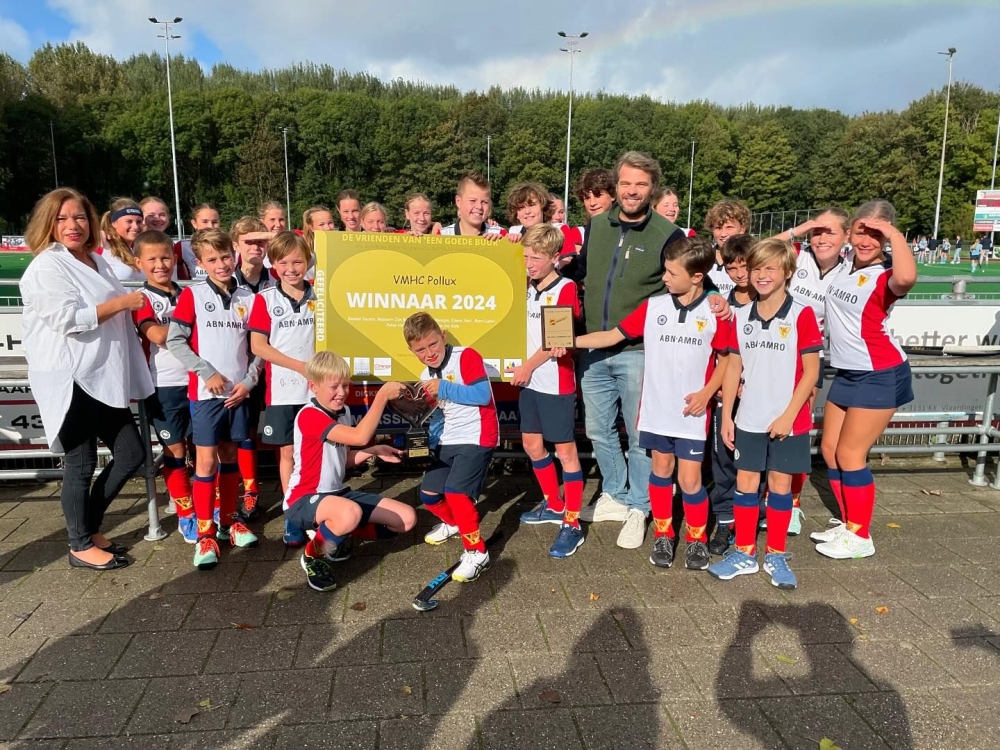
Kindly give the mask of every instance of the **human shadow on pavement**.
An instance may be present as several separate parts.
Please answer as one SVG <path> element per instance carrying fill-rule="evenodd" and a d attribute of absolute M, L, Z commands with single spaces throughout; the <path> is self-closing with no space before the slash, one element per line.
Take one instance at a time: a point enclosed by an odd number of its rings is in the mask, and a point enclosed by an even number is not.
<path fill-rule="evenodd" d="M 516 682 L 516 694 L 481 718 L 479 741 L 466 744 L 466 750 L 503 750 L 526 747 L 579 748 L 581 744 L 589 750 L 649 749 L 676 746 L 677 738 L 658 701 L 666 698 L 655 685 L 641 619 L 632 607 L 617 607 L 600 612 L 586 631 L 575 639 L 567 652 L 561 651 L 563 644 L 553 648 L 557 653 L 514 655 L 510 657 Z M 630 647 L 626 650 L 598 651 L 599 645 L 622 636 Z M 551 644 L 559 641 L 561 634 L 546 632 Z M 548 666 L 565 661 L 565 667 L 549 671 Z M 660 733 L 669 735 L 665 742 Z"/>
<path fill-rule="evenodd" d="M 767 747 L 774 742 L 773 727 L 790 747 L 815 748 L 825 736 L 841 747 L 868 746 L 873 731 L 896 750 L 910 750 L 914 747 L 907 708 L 898 691 L 882 679 L 875 678 L 854 660 L 848 663 L 857 633 L 844 618 L 822 602 L 785 605 L 746 600 L 741 606 L 734 636 L 722 658 L 715 682 L 715 695 L 720 708 L 732 723 Z M 774 652 L 774 648 L 762 649 L 759 642 L 765 630 L 776 625 L 798 632 L 787 637 L 794 641 L 784 650 L 805 656 L 801 659 Z M 735 698 L 756 698 L 769 723 L 748 721 L 748 713 Z M 877 716 L 868 715 L 855 704 L 862 699 L 851 695 L 852 688 L 875 696 L 868 709 Z M 848 659 L 841 660 L 831 646 L 823 644 L 839 644 Z M 794 676 L 779 676 L 778 669 L 794 672 Z M 879 686 L 880 693 L 871 693 L 872 685 Z M 858 672 L 868 682 L 859 681 Z M 762 660 L 771 665 L 764 668 Z"/>

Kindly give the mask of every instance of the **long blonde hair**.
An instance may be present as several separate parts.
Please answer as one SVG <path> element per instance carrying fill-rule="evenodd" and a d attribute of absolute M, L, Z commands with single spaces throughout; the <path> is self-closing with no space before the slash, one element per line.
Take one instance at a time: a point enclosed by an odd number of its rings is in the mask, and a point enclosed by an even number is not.
<path fill-rule="evenodd" d="M 135 268 L 135 257 L 130 247 L 113 226 L 111 218 L 114 213 L 122 209 L 133 207 L 141 212 L 141 207 L 131 198 L 120 197 L 113 200 L 109 211 L 105 212 L 101 220 L 100 227 L 104 237 L 104 250 L 109 253 L 130 268 Z"/>
<path fill-rule="evenodd" d="M 315 231 L 313 225 L 313 216 L 318 213 L 326 211 L 333 219 L 333 214 L 331 210 L 323 205 L 315 205 L 303 211 L 302 230 L 302 235 L 311 249 L 313 247 Z"/>
<path fill-rule="evenodd" d="M 55 228 L 62 205 L 68 201 L 73 200 L 79 203 L 87 217 L 89 235 L 84 245 L 85 252 L 93 252 L 99 244 L 99 230 L 100 222 L 96 209 L 86 196 L 71 188 L 63 187 L 51 191 L 40 198 L 34 206 L 25 234 L 25 242 L 33 254 L 37 255 L 55 242 Z"/>

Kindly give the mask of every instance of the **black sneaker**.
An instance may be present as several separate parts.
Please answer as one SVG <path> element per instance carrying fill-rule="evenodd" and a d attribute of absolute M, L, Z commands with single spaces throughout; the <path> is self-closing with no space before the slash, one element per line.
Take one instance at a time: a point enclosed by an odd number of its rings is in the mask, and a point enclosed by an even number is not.
<path fill-rule="evenodd" d="M 259 493 L 256 492 L 246 491 L 241 499 L 238 513 L 241 519 L 247 522 L 257 521 L 261 516 L 261 511 L 259 505 Z"/>
<path fill-rule="evenodd" d="M 309 587 L 317 591 L 331 591 L 337 588 L 337 584 L 333 576 L 331 565 L 326 559 L 309 557 L 304 554 L 300 558 L 301 565 L 307 576 L 307 582 Z"/>
<path fill-rule="evenodd" d="M 687 544 L 685 555 L 685 565 L 688 570 L 703 570 L 707 569 L 710 563 L 710 556 L 708 546 L 705 542 L 699 541 L 694 541 Z"/>
<path fill-rule="evenodd" d="M 722 524 L 718 524 L 714 534 L 708 545 L 708 549 L 711 554 L 717 556 L 721 556 L 725 554 L 734 541 L 734 531 L 732 526 Z"/>
<path fill-rule="evenodd" d="M 666 536 L 657 536 L 654 540 L 652 552 L 649 558 L 650 563 L 657 567 L 668 568 L 672 566 L 674 559 L 675 547 L 674 540 Z"/>
<path fill-rule="evenodd" d="M 325 555 L 325 559 L 330 562 L 337 563 L 349 560 L 352 555 L 354 545 L 354 541 L 352 537 L 348 536 L 332 551 Z"/>

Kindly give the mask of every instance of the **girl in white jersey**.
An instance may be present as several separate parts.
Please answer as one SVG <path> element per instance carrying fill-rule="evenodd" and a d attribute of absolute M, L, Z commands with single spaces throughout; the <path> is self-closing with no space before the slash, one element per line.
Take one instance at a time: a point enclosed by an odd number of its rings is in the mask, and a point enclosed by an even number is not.
<path fill-rule="evenodd" d="M 778 235 L 778 239 L 786 239 L 793 243 L 806 238 L 810 239 L 808 247 L 798 250 L 797 267 L 789 286 L 790 293 L 802 303 L 813 308 L 821 333 L 824 329 L 825 301 L 827 290 L 836 273 L 843 268 L 844 261 L 840 253 L 846 243 L 850 221 L 848 213 L 840 208 L 831 207 L 821 211 L 816 217 Z M 792 487 L 793 501 L 793 511 L 788 533 L 793 536 L 800 534 L 803 515 L 800 505 L 802 489 L 806 479 L 806 474 L 793 475 Z M 824 355 L 821 351 L 819 378 L 809 403 L 811 413 L 818 393 L 823 383 Z"/>
<path fill-rule="evenodd" d="M 112 203 L 109 210 L 102 217 L 101 228 L 104 238 L 102 254 L 117 278 L 122 281 L 145 281 L 145 274 L 138 269 L 132 247 L 136 237 L 143 229 L 143 214 L 139 205 L 129 198 L 116 198 Z"/>
<path fill-rule="evenodd" d="M 826 403 L 821 447 L 834 494 L 842 504 L 845 524 L 811 535 L 820 553 L 835 559 L 867 557 L 875 553 L 869 530 L 875 502 L 874 480 L 868 465 L 868 452 L 888 424 L 897 408 L 913 399 L 910 368 L 903 351 L 885 328 L 891 306 L 915 285 L 917 277 L 916 262 L 904 235 L 894 227 L 895 209 L 885 200 L 873 200 L 857 209 L 851 223 L 849 239 L 855 251 L 843 270 L 833 278 L 826 294 L 825 328 L 830 340 L 831 364 L 837 370 Z M 891 245 L 891 263 L 885 253 L 886 241 Z"/>
<path fill-rule="evenodd" d="M 175 243 L 175 255 L 179 255 L 180 259 L 187 271 L 187 278 L 194 280 L 203 280 L 208 276 L 198 263 L 197 258 L 191 246 L 190 239 L 183 239 Z M 190 222 L 192 228 L 196 231 L 200 229 L 217 229 L 220 225 L 220 217 L 218 212 L 211 204 L 203 203 L 195 207 Z M 179 274 L 180 279 L 184 277 Z"/>

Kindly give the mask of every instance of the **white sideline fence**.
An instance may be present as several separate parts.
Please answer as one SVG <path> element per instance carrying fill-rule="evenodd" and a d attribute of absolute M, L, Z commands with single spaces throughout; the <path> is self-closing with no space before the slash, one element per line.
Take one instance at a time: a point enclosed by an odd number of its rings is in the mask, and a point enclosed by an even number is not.
<path fill-rule="evenodd" d="M 940 461 L 947 453 L 976 454 L 976 465 L 970 484 L 1000 490 L 1000 469 L 990 484 L 986 477 L 987 456 L 1000 452 L 1000 430 L 993 426 L 1000 380 L 1000 355 L 979 357 L 911 356 L 916 402 L 893 416 L 893 424 L 870 452 L 883 455 L 933 454 Z M 40 416 L 31 396 L 21 338 L 21 299 L 15 295 L 3 297 L 3 287 L 16 287 L 17 281 L 0 279 L 0 464 L 60 460 L 46 447 Z M 902 300 L 893 311 L 888 327 L 907 346 L 1000 345 L 1000 302 L 965 294 L 966 282 L 980 279 L 925 277 L 919 281 L 953 282 L 954 294 L 937 296 L 934 300 Z M 145 468 L 148 520 L 147 541 L 157 541 L 167 536 L 160 523 L 155 478 L 163 453 L 151 429 L 144 403 L 133 406 L 140 433 L 149 437 Z M 0 470 L 0 481 L 61 479 L 63 469 L 22 467 Z M 496 452 L 498 458 L 522 458 L 522 453 L 508 440 L 509 449 Z M 820 423 L 825 399 L 825 388 L 817 399 L 814 415 Z M 953 324 L 945 331 L 935 329 L 946 311 Z M 812 453 L 817 454 L 820 429 L 814 429 Z M 99 458 L 111 456 L 107 447 L 99 447 Z M 126 282 L 125 287 L 140 288 L 139 282 Z M 581 457 L 592 458 L 592 454 L 581 453 Z M 399 430 L 379 430 L 388 434 Z M 919 439 L 921 444 L 906 444 Z"/>

